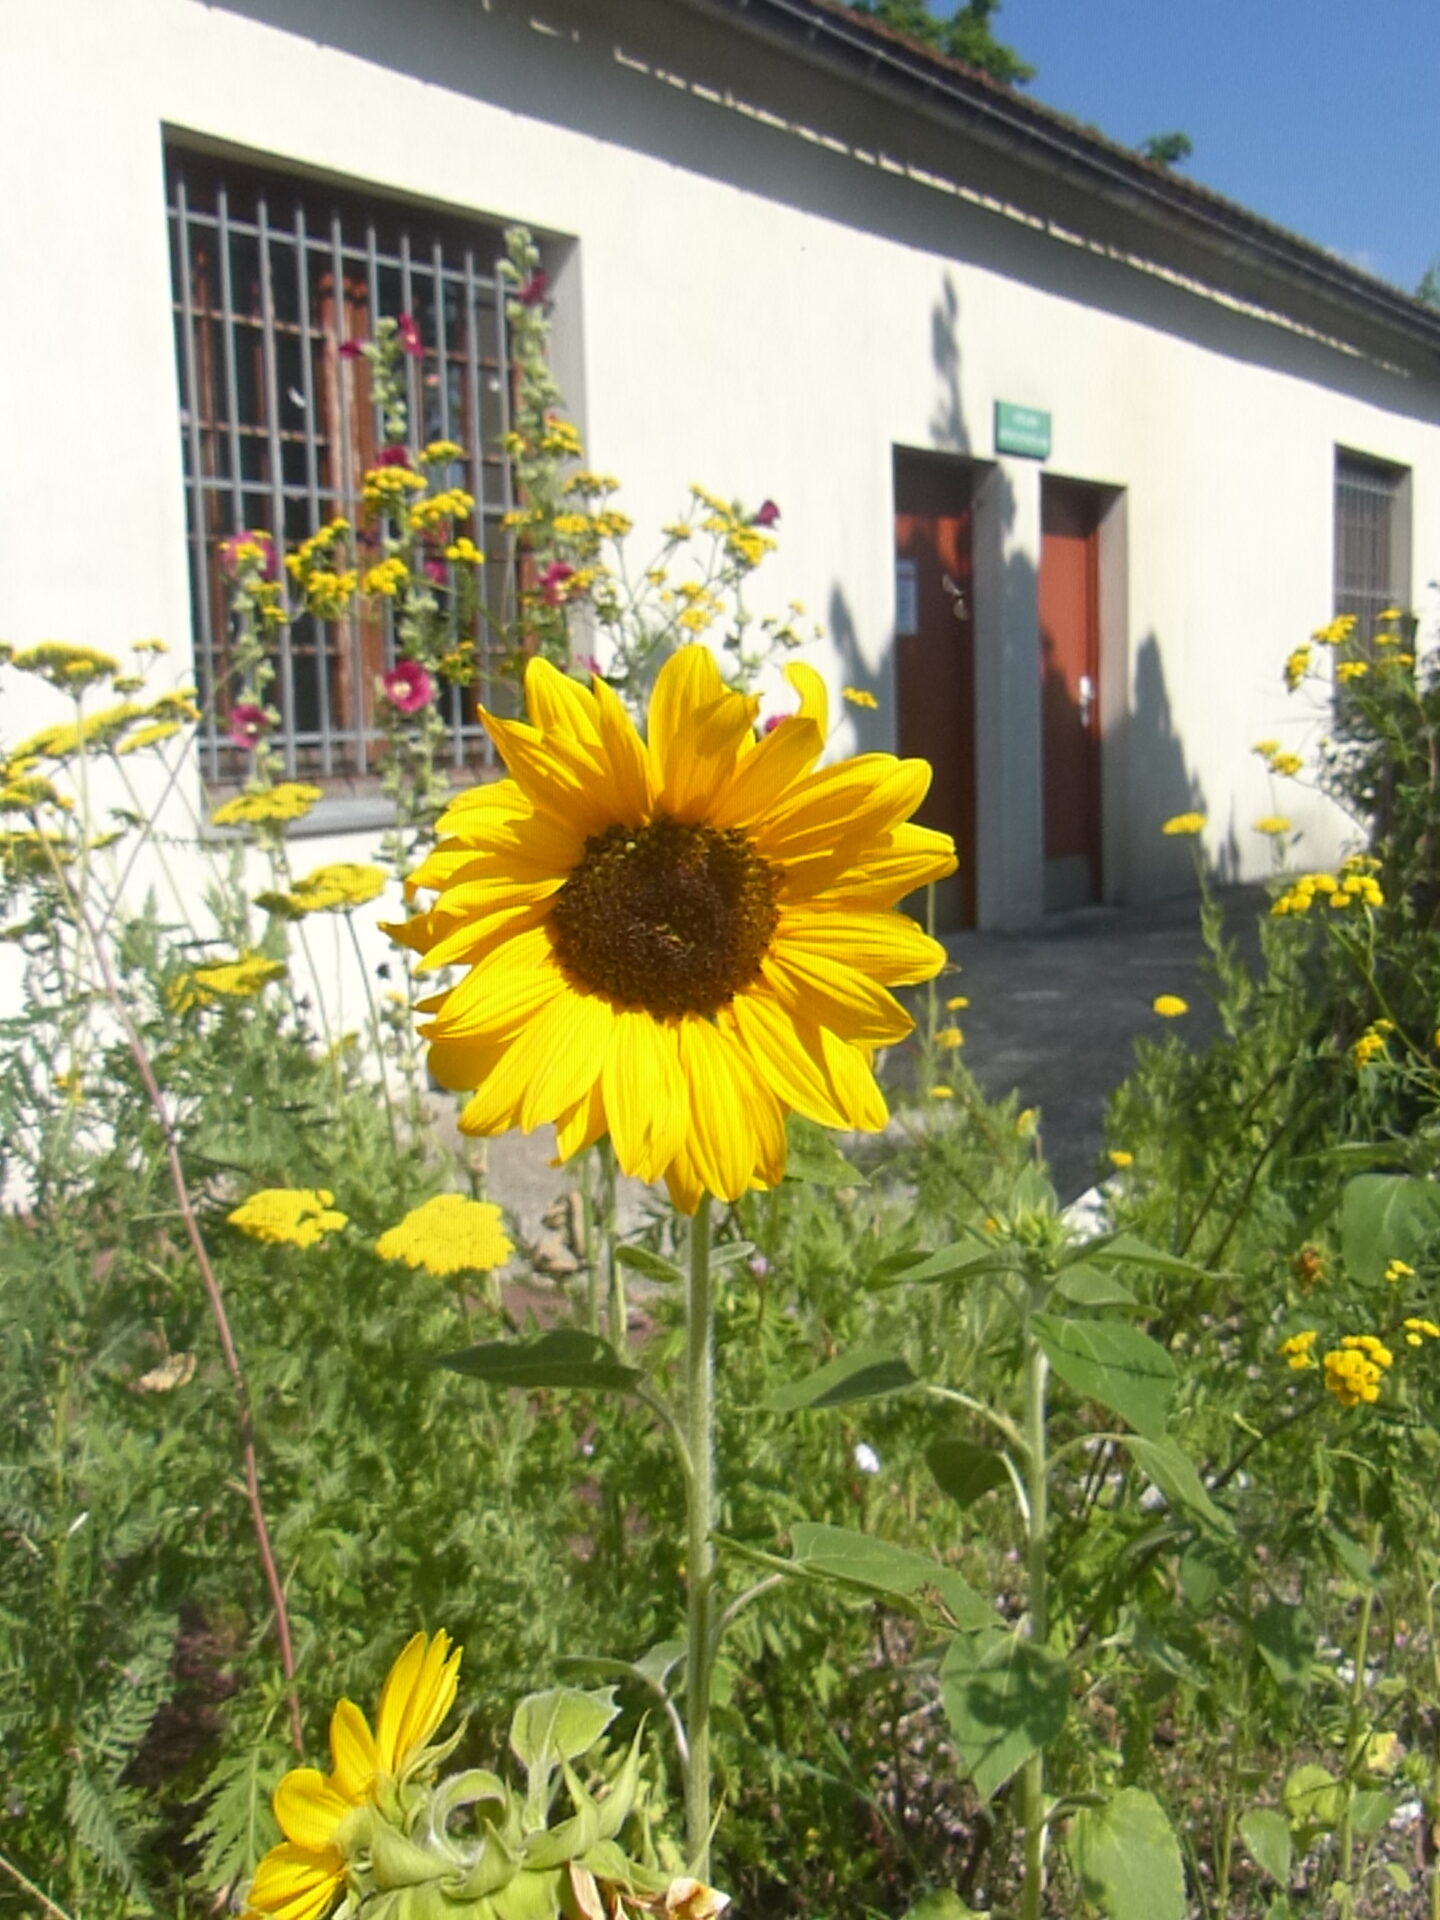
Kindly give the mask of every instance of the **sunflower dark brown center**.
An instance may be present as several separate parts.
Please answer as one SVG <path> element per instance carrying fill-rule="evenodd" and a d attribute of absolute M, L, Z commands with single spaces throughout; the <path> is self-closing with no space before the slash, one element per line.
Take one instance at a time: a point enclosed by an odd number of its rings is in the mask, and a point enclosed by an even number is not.
<path fill-rule="evenodd" d="M 614 826 L 587 840 L 582 859 L 556 897 L 549 923 L 557 956 L 580 986 L 657 1015 L 713 1014 L 755 978 L 778 921 L 774 872 L 740 831 L 680 823 L 663 816 L 640 828 Z"/>

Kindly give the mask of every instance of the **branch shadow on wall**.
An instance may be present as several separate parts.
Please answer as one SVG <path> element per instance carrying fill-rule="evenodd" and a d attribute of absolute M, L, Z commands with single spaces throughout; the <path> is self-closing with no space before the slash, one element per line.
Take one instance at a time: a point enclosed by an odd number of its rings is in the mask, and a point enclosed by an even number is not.
<path fill-rule="evenodd" d="M 1208 811 L 1204 785 L 1190 768 L 1171 704 L 1160 641 L 1152 631 L 1141 640 L 1132 660 L 1132 696 L 1117 745 L 1124 754 L 1128 791 L 1128 812 L 1138 844 L 1131 847 L 1127 868 L 1128 890 L 1132 898 L 1157 900 L 1195 891 L 1193 840 L 1185 836 L 1165 836 L 1163 822 L 1179 813 Z"/>

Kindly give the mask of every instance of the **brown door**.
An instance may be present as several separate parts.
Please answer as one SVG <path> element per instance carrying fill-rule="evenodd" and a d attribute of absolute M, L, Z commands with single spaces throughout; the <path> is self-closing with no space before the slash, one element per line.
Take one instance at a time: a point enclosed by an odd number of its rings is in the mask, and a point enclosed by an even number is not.
<path fill-rule="evenodd" d="M 930 790 L 916 817 L 921 823 L 953 835 L 960 863 L 957 875 L 937 886 L 937 924 L 943 929 L 976 924 L 974 641 L 971 517 L 972 471 L 967 464 L 951 458 L 897 452 L 895 459 L 896 652 L 899 753 L 928 759 L 934 771 Z"/>
<path fill-rule="evenodd" d="M 1100 497 L 1095 488 L 1046 477 L 1042 481 L 1042 537 L 1039 588 L 1044 804 L 1045 907 L 1055 910 L 1096 902 L 1102 898 L 1098 597 L 1098 528 Z"/>

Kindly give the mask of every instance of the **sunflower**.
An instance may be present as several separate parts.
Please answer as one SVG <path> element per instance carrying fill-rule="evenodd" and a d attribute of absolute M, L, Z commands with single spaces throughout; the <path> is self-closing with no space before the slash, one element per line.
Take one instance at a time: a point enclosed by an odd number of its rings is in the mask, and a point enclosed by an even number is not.
<path fill-rule="evenodd" d="M 664 1178 L 677 1207 L 693 1213 L 704 1191 L 729 1201 L 784 1176 L 787 1110 L 829 1126 L 877 1131 L 888 1113 L 870 1067 L 874 1048 L 900 1040 L 914 1024 L 887 989 L 931 978 L 945 962 L 944 949 L 891 907 L 900 896 L 955 869 L 951 839 L 907 822 L 929 786 L 929 765 L 876 752 L 816 770 L 828 729 L 824 686 L 811 668 L 789 667 L 800 710 L 756 738 L 758 700 L 726 689 L 711 653 L 697 645 L 676 652 L 658 674 L 643 744 L 614 691 L 597 675 L 588 691 L 537 656 L 525 672 L 529 723 L 482 715 L 511 777 L 461 795 L 440 822 L 443 840 L 412 878 L 414 887 L 438 892 L 434 906 L 391 932 L 433 969 L 463 963 L 469 971 L 455 988 L 425 1003 L 431 1070 L 445 1087 L 472 1092 L 459 1126 L 481 1136 L 554 1122 L 562 1160 L 608 1133 L 623 1170 L 646 1181 Z"/>
<path fill-rule="evenodd" d="M 374 1733 L 361 1710 L 346 1698 L 336 1705 L 330 1724 L 331 1774 L 311 1768 L 292 1769 L 279 1782 L 272 1805 L 286 1839 L 262 1857 L 250 1889 L 245 1917 L 273 1916 L 275 1920 L 320 1920 L 346 1879 L 346 1859 L 340 1836 L 345 1820 L 355 1809 L 376 1801 L 381 1791 L 423 1753 L 456 1699 L 461 1649 L 452 1650 L 448 1634 L 441 1630 L 431 1638 L 417 1632 L 396 1659 L 382 1688 Z"/>

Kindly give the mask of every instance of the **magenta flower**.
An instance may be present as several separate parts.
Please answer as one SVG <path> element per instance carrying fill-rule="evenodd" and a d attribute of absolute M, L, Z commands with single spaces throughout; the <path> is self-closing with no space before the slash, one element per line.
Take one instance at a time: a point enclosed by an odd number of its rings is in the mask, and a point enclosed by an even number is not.
<path fill-rule="evenodd" d="M 262 554 L 261 571 L 263 579 L 272 580 L 277 576 L 277 561 L 275 544 L 270 534 L 262 530 L 239 530 L 220 543 L 218 551 L 222 575 L 228 579 L 235 579 L 238 575 L 241 550 L 248 545 L 256 546 Z"/>
<path fill-rule="evenodd" d="M 548 285 L 548 275 L 544 269 L 538 269 L 519 290 L 517 295 L 518 303 L 527 308 L 537 307 L 545 301 Z"/>
<path fill-rule="evenodd" d="M 232 743 L 247 750 L 254 750 L 269 730 L 271 723 L 264 709 L 255 703 L 238 703 L 230 709 L 227 720 L 227 734 Z"/>
<path fill-rule="evenodd" d="M 574 575 L 576 569 L 562 561 L 554 561 L 547 566 L 540 576 L 540 586 L 544 603 L 551 607 L 561 605 L 565 598 L 564 586 Z"/>
<path fill-rule="evenodd" d="M 602 670 L 599 660 L 593 655 L 581 655 L 576 657 L 575 665 L 593 677 L 602 677 Z"/>
<path fill-rule="evenodd" d="M 448 577 L 446 563 L 442 560 L 431 556 L 423 561 L 423 573 L 433 584 L 444 585 Z"/>
<path fill-rule="evenodd" d="M 771 714 L 763 723 L 761 730 L 764 735 L 770 734 L 788 718 L 793 717 L 785 714 Z"/>
<path fill-rule="evenodd" d="M 361 357 L 364 349 L 364 343 L 357 340 L 352 339 L 341 343 L 338 349 L 338 356 L 344 360 L 355 360 Z"/>
<path fill-rule="evenodd" d="M 774 500 L 766 499 L 752 518 L 752 525 L 766 530 L 772 526 L 780 519 L 780 511 Z"/>
<path fill-rule="evenodd" d="M 398 318 L 397 327 L 402 349 L 407 355 L 418 358 L 423 357 L 423 347 L 417 325 L 413 317 L 408 314 L 403 314 Z"/>
<path fill-rule="evenodd" d="M 411 467 L 412 459 L 409 449 L 399 445 L 387 445 L 376 453 L 374 463 L 375 467 Z"/>
<path fill-rule="evenodd" d="M 432 703 L 436 692 L 435 683 L 427 671 L 415 661 L 402 661 L 382 677 L 382 688 L 385 697 L 398 712 L 407 715 L 414 714 Z"/>

